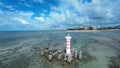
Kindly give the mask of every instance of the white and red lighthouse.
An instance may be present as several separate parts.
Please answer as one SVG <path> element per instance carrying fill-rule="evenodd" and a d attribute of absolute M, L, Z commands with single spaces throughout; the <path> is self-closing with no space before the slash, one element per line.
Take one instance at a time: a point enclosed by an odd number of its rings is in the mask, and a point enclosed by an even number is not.
<path fill-rule="evenodd" d="M 71 55 L 71 38 L 72 38 L 69 34 L 65 37 L 66 39 L 66 53 L 67 55 Z"/>

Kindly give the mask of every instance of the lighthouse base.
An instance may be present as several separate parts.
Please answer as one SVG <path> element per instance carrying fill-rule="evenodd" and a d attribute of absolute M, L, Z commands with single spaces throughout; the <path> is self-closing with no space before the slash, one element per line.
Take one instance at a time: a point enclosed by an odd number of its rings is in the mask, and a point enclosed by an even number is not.
<path fill-rule="evenodd" d="M 72 61 L 72 54 L 69 54 L 65 53 L 65 57 L 64 55 L 65 61 L 70 62 Z"/>

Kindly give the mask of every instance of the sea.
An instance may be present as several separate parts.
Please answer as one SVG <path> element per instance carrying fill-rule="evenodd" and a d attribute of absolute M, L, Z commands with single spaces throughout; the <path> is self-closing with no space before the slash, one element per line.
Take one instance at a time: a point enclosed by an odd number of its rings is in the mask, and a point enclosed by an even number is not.
<path fill-rule="evenodd" d="M 73 31 L 71 32 L 59 30 L 44 30 L 40 31 L 1 31 L 0 34 L 0 68 L 120 68 L 120 30 L 111 30 L 95 31 L 79 32 L 81 31 L 75 32 Z M 64 50 L 66 45 L 65 46 L 66 41 L 65 36 L 69 33 L 72 38 L 71 41 L 71 49 L 77 50 L 78 51 L 82 51 L 83 55 L 82 53 L 83 59 L 81 60 L 74 59 L 76 60 L 74 60 L 70 63 L 63 64 L 63 62 L 57 59 L 50 61 L 46 58 L 41 56 L 36 52 L 30 51 L 34 48 L 33 47 L 43 48 L 41 47 L 51 47 L 58 48 Z"/>

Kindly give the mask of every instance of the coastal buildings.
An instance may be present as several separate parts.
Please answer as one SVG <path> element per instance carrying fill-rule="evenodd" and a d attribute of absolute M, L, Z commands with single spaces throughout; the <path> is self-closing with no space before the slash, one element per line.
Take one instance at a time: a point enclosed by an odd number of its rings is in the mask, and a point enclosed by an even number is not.
<path fill-rule="evenodd" d="M 84 26 L 84 30 L 91 30 L 93 28 L 90 26 Z"/>

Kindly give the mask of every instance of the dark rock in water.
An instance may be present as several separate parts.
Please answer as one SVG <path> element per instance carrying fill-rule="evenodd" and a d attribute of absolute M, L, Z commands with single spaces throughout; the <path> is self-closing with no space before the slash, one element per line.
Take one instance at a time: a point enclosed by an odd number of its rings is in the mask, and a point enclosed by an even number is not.
<path fill-rule="evenodd" d="M 96 60 L 96 57 L 92 56 L 85 50 L 82 54 L 83 54 L 83 59 L 82 57 L 83 62 L 87 62 L 92 60 Z"/>
<path fill-rule="evenodd" d="M 56 48 L 53 52 L 53 53 L 57 51 L 57 50 Z"/>
<path fill-rule="evenodd" d="M 60 44 L 58 43 L 56 43 L 51 46 L 56 46 Z"/>
<path fill-rule="evenodd" d="M 73 45 L 77 43 L 77 42 L 74 38 L 71 42 L 72 45 L 73 43 Z"/>
<path fill-rule="evenodd" d="M 30 57 L 26 57 L 25 55 L 21 55 L 19 56 L 21 57 L 17 58 L 11 62 L 7 64 L 4 64 L 0 65 L 0 68 L 27 68 L 29 64 L 30 60 Z"/>
<path fill-rule="evenodd" d="M 2 60 L 0 60 L 0 67 L 3 65 Z"/>
<path fill-rule="evenodd" d="M 109 65 L 109 68 L 120 68 L 120 55 L 116 57 L 111 57 L 110 63 L 111 62 Z"/>

